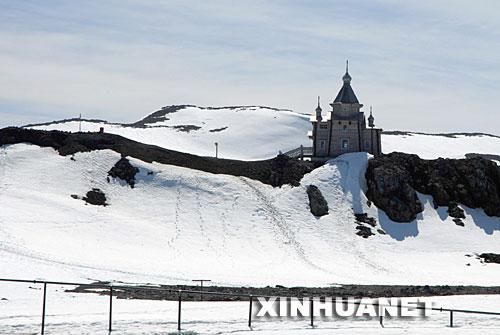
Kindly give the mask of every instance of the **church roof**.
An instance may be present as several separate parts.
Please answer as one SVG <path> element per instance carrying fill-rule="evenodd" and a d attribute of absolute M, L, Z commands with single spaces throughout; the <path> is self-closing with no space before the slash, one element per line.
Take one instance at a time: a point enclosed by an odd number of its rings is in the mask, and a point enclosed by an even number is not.
<path fill-rule="evenodd" d="M 345 82 L 334 101 L 335 103 L 339 102 L 344 103 L 348 103 L 352 104 L 355 103 L 359 103 L 359 102 L 350 84 L 346 83 Z"/>
<path fill-rule="evenodd" d="M 350 84 L 352 78 L 351 77 L 348 72 L 348 61 L 346 64 L 346 72 L 344 76 L 343 77 L 343 85 L 341 89 L 337 95 L 334 101 L 334 103 L 340 102 L 341 103 L 348 103 L 352 104 L 355 103 L 359 103 L 359 102 Z"/>

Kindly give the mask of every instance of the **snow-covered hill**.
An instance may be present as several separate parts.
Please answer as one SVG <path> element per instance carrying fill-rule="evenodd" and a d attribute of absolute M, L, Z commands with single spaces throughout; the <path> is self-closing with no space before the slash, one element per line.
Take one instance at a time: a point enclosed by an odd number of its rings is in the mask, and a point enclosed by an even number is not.
<path fill-rule="evenodd" d="M 364 173 L 369 157 L 363 153 L 344 155 L 304 176 L 300 186 L 276 188 L 245 178 L 211 173 L 130 158 L 131 163 L 140 169 L 135 189 L 118 180 L 106 181 L 108 172 L 121 156 L 109 149 L 62 157 L 53 150 L 24 143 L 0 147 L 0 255 L 3 277 L 39 277 L 63 280 L 118 280 L 161 283 L 188 281 L 195 277 L 207 277 L 218 283 L 233 284 L 273 285 L 277 284 L 324 285 L 331 283 L 438 284 L 465 284 L 494 285 L 500 274 L 500 265 L 481 263 L 473 253 L 492 252 L 500 253 L 500 219 L 486 216 L 482 210 L 466 208 L 465 228 L 458 226 L 446 215 L 446 208 L 434 209 L 430 196 L 418 195 L 425 208 L 415 221 L 407 224 L 395 223 L 374 206 L 368 207 L 364 192 Z M 220 158 L 259 159 L 273 157 L 279 152 L 310 144 L 306 134 L 310 128 L 309 117 L 289 111 L 263 107 L 204 108 L 193 106 L 170 106 L 162 109 L 133 124 L 114 124 L 97 120 L 81 121 L 82 131 L 96 131 L 103 126 L 106 131 L 146 143 L 195 154 L 213 156 L 218 142 Z M 383 135 L 383 150 L 415 153 L 424 158 L 461 157 L 468 153 L 500 155 L 500 138 L 482 134 L 435 135 L 406 132 L 394 132 Z M 305 187 L 310 184 L 318 186 L 329 203 L 330 215 L 319 218 L 310 215 Z M 364 213 L 376 219 L 378 234 L 365 239 L 357 235 L 354 213 Z M 93 188 L 100 188 L 106 195 L 110 206 L 103 207 L 88 205 L 70 195 L 82 196 Z M 80 126 L 79 120 L 64 120 L 28 127 L 49 130 L 55 129 L 76 132 Z"/>
<path fill-rule="evenodd" d="M 81 131 L 97 131 L 103 126 L 106 132 L 117 134 L 143 143 L 152 144 L 174 150 L 205 156 L 215 156 L 215 141 L 219 147 L 219 157 L 250 160 L 274 157 L 280 151 L 285 152 L 301 145 L 308 146 L 312 145 L 306 134 L 311 130 L 309 116 L 289 111 L 266 107 L 250 106 L 222 107 L 201 107 L 185 105 L 166 107 L 133 124 L 114 124 L 96 120 L 85 120 L 81 122 Z M 382 148 L 385 153 L 398 151 L 417 154 L 421 157 L 430 159 L 439 157 L 460 158 L 469 153 L 494 154 L 500 155 L 500 137 L 484 134 L 443 134 L 439 135 L 410 132 L 389 132 L 382 135 Z M 47 130 L 61 130 L 75 132 L 79 130 L 80 122 L 75 119 L 28 126 L 32 128 Z"/>
<path fill-rule="evenodd" d="M 252 106 L 220 107 L 201 107 L 185 105 L 166 107 L 133 124 L 113 124 L 97 120 L 81 121 L 81 131 L 97 131 L 103 126 L 106 132 L 117 134 L 143 143 L 156 145 L 173 150 L 204 156 L 215 156 L 215 143 L 218 143 L 219 157 L 226 158 L 251 160 L 264 159 L 276 156 L 279 151 L 287 151 L 308 143 L 307 130 L 310 125 L 309 116 L 290 111 L 266 107 Z M 59 130 L 75 132 L 79 130 L 80 123 L 77 119 L 53 122 L 29 127 L 46 130 Z"/>
<path fill-rule="evenodd" d="M 247 178 L 213 174 L 169 165 L 147 163 L 131 158 L 131 162 L 140 169 L 134 190 L 120 180 L 105 181 L 108 172 L 121 156 L 110 150 L 94 151 L 63 157 L 52 149 L 25 144 L 2 146 L 0 153 L 0 255 L 3 277 L 43 278 L 63 280 L 122 280 L 132 282 L 178 283 L 200 277 L 209 278 L 216 283 L 266 285 L 326 285 L 331 283 L 424 284 L 463 284 L 496 285 L 500 276 L 500 265 L 481 263 L 473 253 L 491 252 L 500 253 L 500 218 L 488 217 L 480 210 L 466 208 L 465 227 L 457 226 L 446 214 L 446 208 L 434 209 L 429 196 L 419 195 L 426 209 L 410 224 L 393 223 L 382 211 L 368 205 L 363 190 L 364 173 L 368 158 L 365 153 L 346 154 L 306 175 L 299 187 L 275 188 Z M 310 184 L 317 185 L 330 205 L 330 215 L 317 218 L 310 214 L 305 187 Z M 384 231 L 366 239 L 356 235 L 355 213 L 366 212 L 377 219 L 377 229 Z M 70 195 L 83 195 L 92 188 L 100 188 L 106 195 L 109 206 L 104 207 L 88 205 Z"/>
<path fill-rule="evenodd" d="M 450 158 L 464 158 L 467 153 L 476 153 L 500 156 L 500 137 L 494 135 L 473 133 L 469 134 L 464 133 L 452 134 L 431 134 L 412 132 L 389 132 L 382 135 L 382 144 L 384 153 L 388 153 L 396 151 L 416 154 L 425 159 L 434 159 L 439 157 Z"/>

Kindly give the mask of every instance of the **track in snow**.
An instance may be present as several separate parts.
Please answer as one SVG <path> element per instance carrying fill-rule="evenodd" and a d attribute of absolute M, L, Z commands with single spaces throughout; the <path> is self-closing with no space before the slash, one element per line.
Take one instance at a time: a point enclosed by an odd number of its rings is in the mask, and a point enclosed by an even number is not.
<path fill-rule="evenodd" d="M 307 256 L 302 245 L 297 240 L 293 231 L 289 229 L 286 221 L 278 209 L 274 206 L 273 201 L 269 198 L 255 186 L 245 178 L 240 176 L 240 180 L 248 186 L 260 204 L 265 216 L 269 219 L 273 226 L 275 233 L 275 240 L 281 243 L 291 245 L 299 258 L 305 263 L 318 270 L 329 272 L 329 271 L 313 263 Z"/>

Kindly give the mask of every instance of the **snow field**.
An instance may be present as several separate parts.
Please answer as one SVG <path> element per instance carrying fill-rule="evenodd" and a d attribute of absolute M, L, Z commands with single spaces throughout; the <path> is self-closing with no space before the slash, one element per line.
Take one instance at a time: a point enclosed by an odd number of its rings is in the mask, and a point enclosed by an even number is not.
<path fill-rule="evenodd" d="M 406 319 L 384 318 L 384 328 L 379 327 L 378 318 L 352 318 L 344 319 L 315 317 L 315 328 L 311 330 L 309 318 L 296 319 L 282 318 L 252 318 L 252 331 L 247 327 L 249 302 L 182 302 L 182 331 L 187 334 L 296 334 L 423 334 L 497 334 L 500 330 L 500 317 L 458 313 L 454 313 L 454 328 L 449 328 L 449 313 L 433 311 L 425 319 L 421 318 Z M 108 334 L 109 297 L 90 294 L 66 293 L 67 286 L 49 285 L 47 292 L 46 319 L 45 334 Z M 113 334 L 177 334 L 177 323 L 178 303 L 174 301 L 129 300 L 113 298 Z M 11 283 L 0 283 L 0 290 L 0 302 L 0 334 L 32 334 L 40 331 L 42 306 L 42 285 Z M 478 296 L 460 296 L 426 297 L 427 301 L 432 301 L 435 307 L 473 309 L 496 311 L 500 310 L 500 297 L 493 295 L 480 295 Z"/>
<path fill-rule="evenodd" d="M 258 107 L 243 107 L 235 109 L 226 108 L 216 109 L 204 109 L 197 107 L 186 107 L 186 108 L 167 115 L 168 120 L 148 124 L 148 128 L 125 127 L 120 125 L 83 121 L 81 125 L 83 131 L 97 132 L 100 127 L 104 127 L 106 132 L 120 135 L 139 142 L 156 145 L 169 149 L 204 156 L 215 156 L 215 142 L 219 143 L 219 158 L 251 160 L 265 159 L 276 156 L 280 150 L 285 152 L 308 142 L 306 127 L 310 125 L 308 116 L 289 111 Z M 59 130 L 75 132 L 79 131 L 79 122 L 73 121 L 62 123 L 33 127 L 37 129 L 50 130 Z M 173 126 L 192 125 L 202 128 L 188 132 L 180 131 Z"/>
<path fill-rule="evenodd" d="M 3 147 L 0 152 L 0 255 L 3 277 L 74 281 L 101 280 L 179 284 L 200 277 L 212 279 L 213 283 L 224 285 L 293 285 L 324 286 L 333 283 L 382 284 L 416 284 L 497 285 L 500 277 L 500 266 L 480 262 L 473 254 L 485 252 L 499 252 L 500 218 L 488 217 L 480 210 L 466 208 L 465 228 L 457 226 L 444 215 L 446 208 L 434 209 L 428 196 L 420 195 L 426 210 L 414 221 L 407 224 L 394 223 L 375 207 L 368 207 L 360 182 L 369 157 L 364 153 L 348 154 L 333 160 L 304 177 L 301 186 L 276 188 L 245 178 L 213 174 L 172 166 L 130 159 L 140 170 L 134 190 L 119 180 L 106 181 L 107 172 L 120 158 L 119 154 L 109 150 L 75 154 L 74 159 L 60 156 L 52 149 L 23 144 Z M 320 188 L 330 206 L 330 215 L 315 218 L 309 211 L 305 188 L 311 182 Z M 356 236 L 354 212 L 366 212 L 375 218 L 387 235 L 377 234 L 367 239 Z M 106 207 L 87 205 L 82 200 L 70 198 L 72 194 L 82 196 L 93 187 L 102 188 L 110 205 Z"/>

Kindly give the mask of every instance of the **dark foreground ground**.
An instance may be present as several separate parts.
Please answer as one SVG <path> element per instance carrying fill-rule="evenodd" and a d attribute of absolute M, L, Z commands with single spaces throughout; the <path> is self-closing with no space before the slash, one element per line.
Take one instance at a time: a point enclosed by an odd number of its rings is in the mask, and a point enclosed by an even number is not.
<path fill-rule="evenodd" d="M 343 297 L 401 297 L 424 296 L 463 295 L 488 294 L 500 294 L 500 286 L 489 287 L 473 286 L 450 286 L 446 285 L 440 286 L 376 285 L 346 285 L 331 287 L 292 287 L 288 288 L 280 286 L 255 288 L 251 287 L 232 287 L 212 286 L 204 287 L 201 295 L 199 286 L 168 285 L 152 286 L 153 290 L 142 287 L 125 288 L 116 286 L 113 290 L 113 295 L 123 299 L 168 300 L 177 300 L 179 296 L 179 290 L 183 290 L 182 295 L 182 301 L 198 301 L 202 299 L 206 301 L 238 301 L 249 300 L 248 295 L 261 296 L 304 297 L 313 296 L 320 297 L 324 296 Z M 101 281 L 90 286 L 86 285 L 80 286 L 67 292 L 87 293 L 109 295 L 109 289 L 103 290 L 104 286 L 99 287 L 95 285 L 109 285 Z M 211 294 L 207 292 L 215 292 L 218 294 Z"/>

